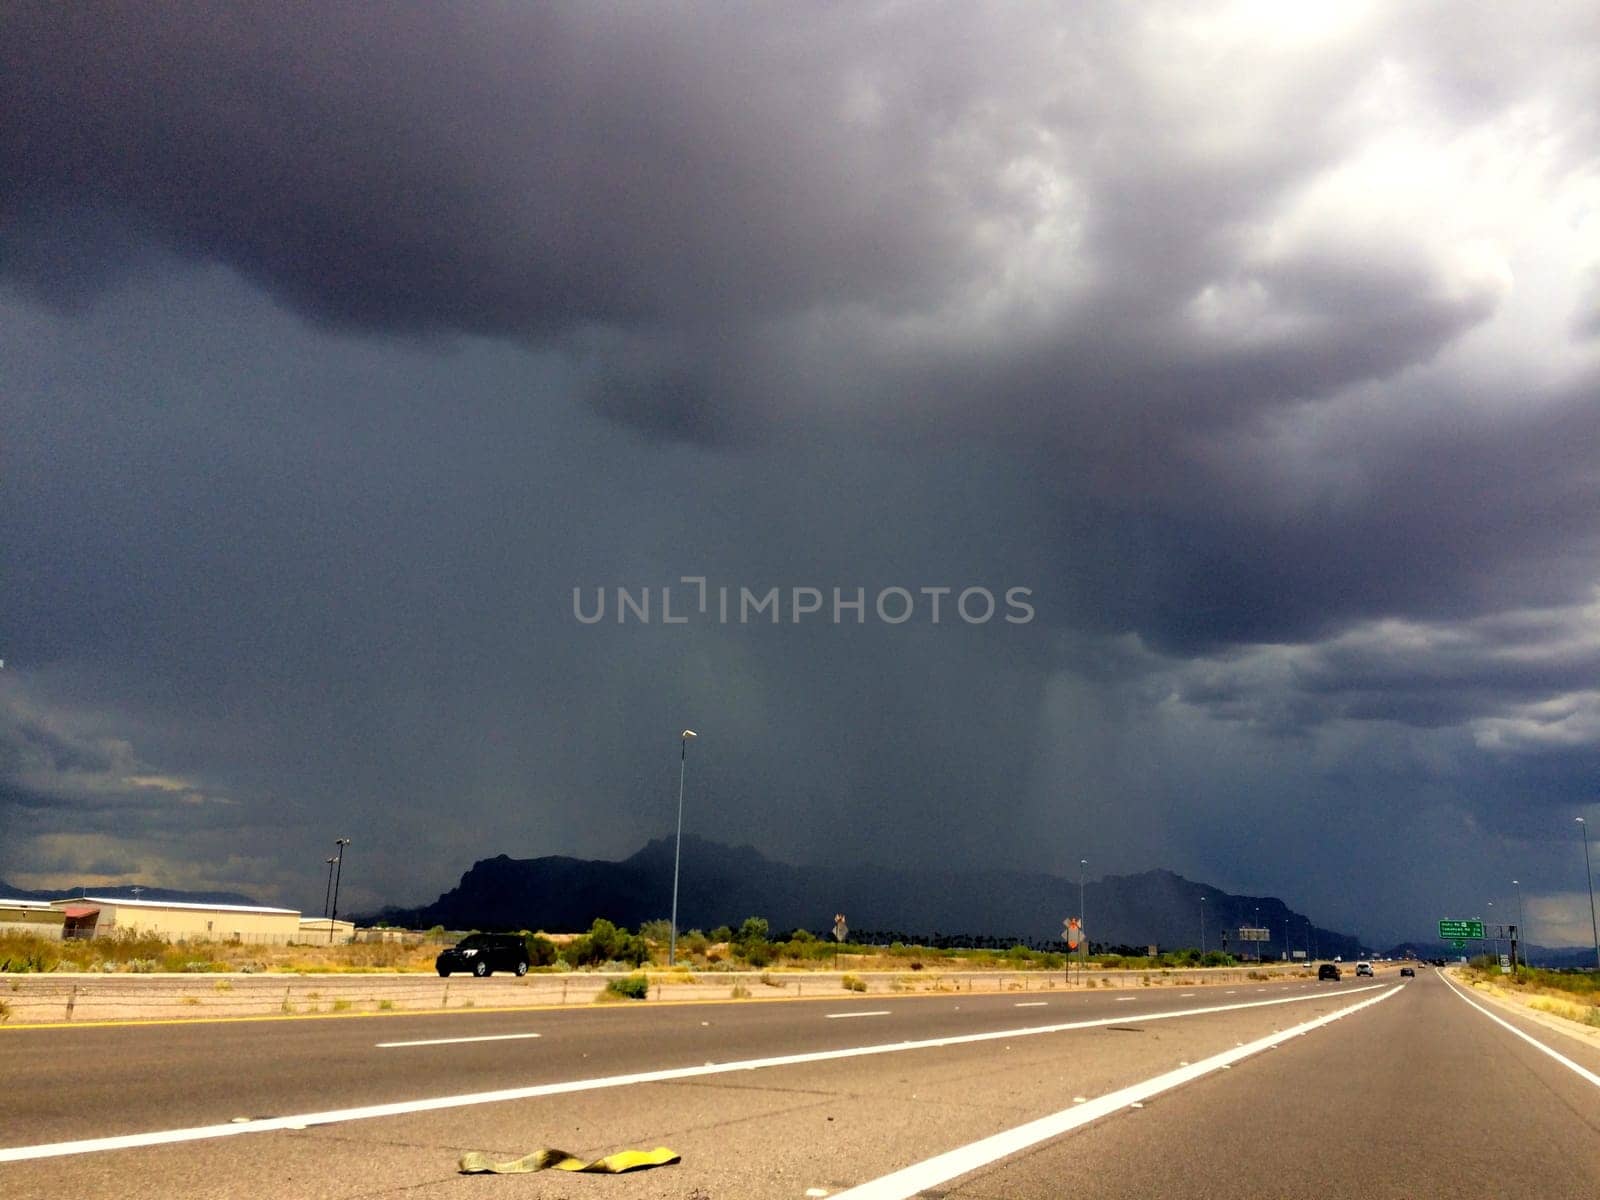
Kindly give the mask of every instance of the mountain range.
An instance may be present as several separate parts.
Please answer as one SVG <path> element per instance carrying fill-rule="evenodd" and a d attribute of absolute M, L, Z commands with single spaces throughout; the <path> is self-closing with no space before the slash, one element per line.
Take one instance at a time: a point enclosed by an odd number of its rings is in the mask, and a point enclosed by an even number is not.
<path fill-rule="evenodd" d="M 799 927 L 826 934 L 842 912 L 853 934 L 899 935 L 903 940 L 969 936 L 1043 944 L 1061 939 L 1064 920 L 1079 910 L 1079 881 L 1036 872 L 891 869 L 859 865 L 794 866 L 769 859 L 751 846 L 733 847 L 688 835 L 683 839 L 679 894 L 679 929 L 737 926 L 747 916 L 765 917 L 775 932 Z M 599 916 L 631 928 L 671 913 L 674 841 L 664 836 L 620 862 L 555 856 L 516 860 L 503 855 L 478 861 L 462 877 L 458 886 L 418 909 L 384 909 L 371 919 L 418 928 L 584 930 Z M 1276 897 L 1234 895 L 1163 869 L 1089 880 L 1084 887 L 1085 924 L 1094 945 L 1198 947 L 1205 921 L 1205 948 L 1250 954 L 1258 944 L 1239 941 L 1240 926 L 1267 928 L 1271 939 L 1259 945 L 1266 958 L 1281 955 L 1287 934 L 1291 949 L 1309 949 L 1314 955 L 1355 957 L 1362 953 L 1358 937 L 1318 927 Z"/>
<path fill-rule="evenodd" d="M 221 904 L 259 906 L 259 901 L 243 894 L 223 891 L 188 891 L 136 885 L 114 884 L 77 885 L 61 889 L 31 890 L 14 887 L 0 879 L 0 899 L 14 899 L 51 901 L 76 895 L 91 894 L 105 898 L 134 899 L 180 903 Z"/>

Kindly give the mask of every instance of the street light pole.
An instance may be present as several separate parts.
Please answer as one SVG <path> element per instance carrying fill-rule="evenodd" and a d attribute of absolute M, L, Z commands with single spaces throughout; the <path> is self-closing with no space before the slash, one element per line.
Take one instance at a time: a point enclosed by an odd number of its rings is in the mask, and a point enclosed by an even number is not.
<path fill-rule="evenodd" d="M 1596 921 L 1593 878 L 1589 855 L 1586 820 L 1582 817 L 1574 818 L 1583 828 L 1583 835 L 1586 871 L 1586 880 L 1588 885 L 1591 913 L 1591 921 L 1596 957 L 1596 966 L 1600 969 L 1600 925 Z"/>
<path fill-rule="evenodd" d="M 336 857 L 330 856 L 324 861 L 328 867 L 328 874 L 325 889 L 324 920 L 329 919 L 329 906 L 331 897 L 334 871 L 334 865 L 337 861 Z"/>
<path fill-rule="evenodd" d="M 672 906 L 669 941 L 669 966 L 675 964 L 680 857 L 681 851 L 682 822 L 687 742 L 699 736 L 693 730 L 685 729 L 680 736 L 680 783 L 678 799 L 677 831 L 675 846 Z"/>
<path fill-rule="evenodd" d="M 1518 957 L 1520 957 L 1522 965 L 1526 963 L 1527 957 L 1526 949 L 1527 941 L 1527 935 L 1523 919 L 1522 895 L 1519 881 L 1514 879 L 1513 884 L 1516 889 L 1518 918 L 1517 927 L 1517 938 L 1513 940 L 1514 960 L 1512 964 L 1514 969 L 1519 966 Z"/>
<path fill-rule="evenodd" d="M 343 854 L 350 843 L 350 838 L 336 838 L 337 856 L 335 862 L 335 880 L 329 920 L 329 944 L 333 942 L 340 882 L 342 881 L 342 860 Z"/>
<path fill-rule="evenodd" d="M 1205 903 L 1206 897 L 1201 894 L 1200 901 L 1201 954 L 1203 961 L 1206 951 L 1205 914 Z"/>
<path fill-rule="evenodd" d="M 1086 858 L 1080 858 L 1080 893 L 1079 918 L 1082 931 L 1082 939 L 1084 951 L 1084 960 L 1086 961 L 1088 944 L 1086 915 L 1084 909 L 1084 881 L 1087 862 Z"/>

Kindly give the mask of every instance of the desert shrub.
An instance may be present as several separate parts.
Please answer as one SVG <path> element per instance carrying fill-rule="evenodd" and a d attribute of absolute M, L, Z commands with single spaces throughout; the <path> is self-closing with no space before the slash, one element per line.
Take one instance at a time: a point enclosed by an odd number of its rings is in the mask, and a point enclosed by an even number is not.
<path fill-rule="evenodd" d="M 605 992 L 624 999 L 643 1000 L 648 999 L 649 985 L 648 977 L 641 973 L 637 973 L 624 977 L 611 979 L 607 982 Z"/>
<path fill-rule="evenodd" d="M 664 919 L 654 919 L 642 923 L 639 928 L 639 936 L 652 943 L 666 946 L 672 939 L 672 926 L 670 920 Z"/>
<path fill-rule="evenodd" d="M 857 992 L 864 992 L 868 989 L 866 982 L 854 974 L 844 974 L 841 980 L 841 986 L 846 990 Z"/>
<path fill-rule="evenodd" d="M 593 966 L 614 961 L 636 966 L 649 961 L 650 951 L 645 939 L 618 927 L 608 920 L 601 918 L 594 921 L 589 932 L 570 941 L 562 953 L 562 957 L 574 966 Z"/>
<path fill-rule="evenodd" d="M 681 951 L 692 954 L 701 955 L 705 954 L 710 944 L 709 940 L 703 931 L 696 929 L 688 932 L 678 938 L 678 945 Z"/>
<path fill-rule="evenodd" d="M 773 947 L 767 942 L 753 942 L 742 947 L 742 956 L 749 965 L 756 968 L 763 968 L 770 964 L 773 958 Z"/>
<path fill-rule="evenodd" d="M 738 999 L 749 998 L 751 994 L 750 990 L 746 985 L 742 983 L 735 983 L 731 989 L 730 994 L 731 998 Z"/>
<path fill-rule="evenodd" d="M 524 939 L 531 967 L 546 967 L 554 965 L 559 957 L 557 946 L 552 940 L 538 933 L 525 933 Z"/>

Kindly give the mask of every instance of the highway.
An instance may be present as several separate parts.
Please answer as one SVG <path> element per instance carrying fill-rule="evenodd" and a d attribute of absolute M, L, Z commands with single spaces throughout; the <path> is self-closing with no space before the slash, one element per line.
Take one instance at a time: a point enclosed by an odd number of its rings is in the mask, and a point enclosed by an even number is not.
<path fill-rule="evenodd" d="M 1600 1051 L 1468 997 L 1426 968 L 1413 981 L 1384 970 L 1377 979 L 1022 994 L 892 996 L 313 1019 L 0 1030 L 0 1195 L 8 1200 L 97 1196 L 238 1197 L 602 1196 L 719 1200 L 742 1197 L 999 1197 L 1582 1196 L 1600 1195 Z M 552 1145 L 586 1157 L 664 1144 L 682 1155 L 681 1163 L 627 1176 L 460 1176 L 455 1162 L 470 1149 L 508 1160 Z"/>

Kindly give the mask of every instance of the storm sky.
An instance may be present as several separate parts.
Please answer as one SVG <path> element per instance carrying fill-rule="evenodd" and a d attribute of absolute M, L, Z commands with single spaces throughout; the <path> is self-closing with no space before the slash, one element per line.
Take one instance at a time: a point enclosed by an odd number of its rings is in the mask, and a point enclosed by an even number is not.
<path fill-rule="evenodd" d="M 29 888 L 109 881 L 231 889 L 320 912 L 325 857 L 348 835 L 347 904 L 421 903 L 491 854 L 621 857 L 674 828 L 680 729 L 691 726 L 685 829 L 787 860 L 1124 872 L 1162 865 L 1236 891 L 1266 893 L 1371 940 L 1425 933 L 1440 916 L 1511 916 L 1519 878 L 1534 941 L 1589 940 L 1579 815 L 1600 822 L 1600 15 L 1584 4 L 1262 3 L 1227 4 L 6 5 L 0 39 L 0 878 Z M 616 588 L 652 596 L 651 620 L 616 621 Z M 776 588 L 784 610 L 740 621 L 737 597 Z M 998 599 L 987 622 L 953 610 L 964 588 Z M 892 624 L 873 601 L 902 587 L 915 611 Z M 1006 621 L 1009 588 L 1026 588 L 1032 620 Z M 794 589 L 812 588 L 824 607 L 794 619 Z"/>

